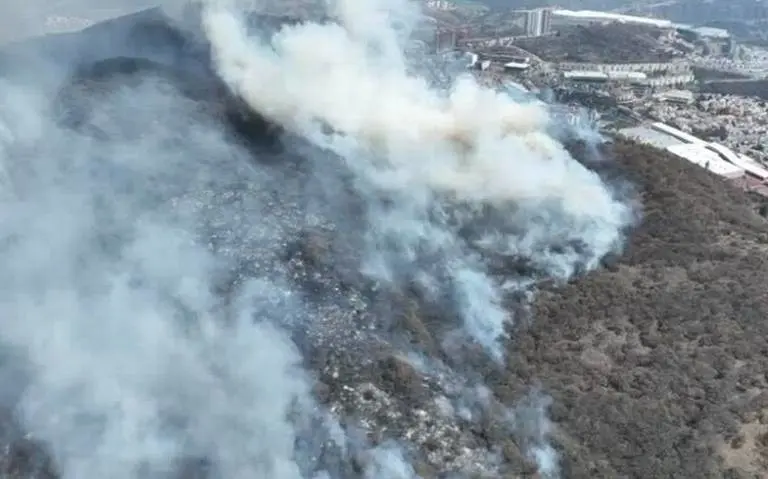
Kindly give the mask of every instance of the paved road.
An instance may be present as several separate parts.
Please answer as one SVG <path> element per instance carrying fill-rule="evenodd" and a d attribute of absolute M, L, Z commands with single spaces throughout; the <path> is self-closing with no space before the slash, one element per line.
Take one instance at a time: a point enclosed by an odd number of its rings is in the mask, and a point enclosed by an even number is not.
<path fill-rule="evenodd" d="M 679 3 L 679 0 L 668 0 L 650 4 L 640 5 L 634 4 L 609 10 L 614 13 L 622 13 L 622 14 L 636 11 L 640 10 L 644 11 L 648 11 L 654 8 L 673 5 Z"/>

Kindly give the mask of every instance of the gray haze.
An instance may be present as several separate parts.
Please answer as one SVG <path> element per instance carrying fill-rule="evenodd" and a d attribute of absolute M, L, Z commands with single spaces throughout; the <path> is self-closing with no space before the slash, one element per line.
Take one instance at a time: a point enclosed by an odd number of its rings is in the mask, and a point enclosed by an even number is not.
<path fill-rule="evenodd" d="M 77 30 L 91 24 L 111 18 L 141 10 L 159 4 L 150 0 L 105 0 L 101 1 L 91 0 L 32 0 L 23 2 L 5 2 L 0 8 L 0 44 L 46 33 Z M 185 0 L 162 0 L 170 6 Z"/>
<path fill-rule="evenodd" d="M 7 375 L 21 368 L 27 381 L 20 397 L 3 390 L 8 406 L 16 407 L 25 430 L 48 445 L 64 479 L 172 477 L 185 460 L 206 458 L 215 478 L 299 479 L 317 473 L 296 447 L 296 439 L 323 440 L 336 421 L 315 405 L 310 393 L 313 377 L 301 367 L 302 355 L 289 333 L 322 317 L 291 282 L 283 265 L 283 250 L 311 220 L 307 205 L 322 198 L 304 197 L 294 178 L 251 161 L 251 153 L 234 143 L 218 123 L 160 79 L 147 80 L 105 92 L 89 113 L 89 130 L 64 128 L 54 120 L 49 90 L 11 81 L 0 85 L 0 159 L 15 181 L 0 206 L 0 309 L 5 323 L 1 339 L 10 357 Z M 392 285 L 416 284 L 427 299 L 448 298 L 460 321 L 456 331 L 464 340 L 479 344 L 494 361 L 504 361 L 506 328 L 515 321 L 503 304 L 505 294 L 526 291 L 532 278 L 497 278 L 484 256 L 525 257 L 541 275 L 563 279 L 597 266 L 603 256 L 619 249 L 633 213 L 596 174 L 572 159 L 559 142 L 547 133 L 552 120 L 543 106 L 518 103 L 463 76 L 447 91 L 436 91 L 426 80 L 408 75 L 403 46 L 407 33 L 420 18 L 409 2 L 339 1 L 332 6 L 339 25 L 306 24 L 283 29 L 266 43 L 249 36 L 231 1 L 206 5 L 202 27 L 214 49 L 215 67 L 232 91 L 291 134 L 331 153 L 308 155 L 313 169 L 330 183 L 338 174 L 326 162 L 331 154 L 345 167 L 364 206 L 365 221 L 347 227 L 362 238 L 364 260 L 359 269 L 370 279 Z M 549 442 L 545 398 L 534 394 L 510 416 L 542 474 L 557 477 L 557 457 Z M 16 27 L 5 35 L 24 37 L 58 9 L 89 22 L 106 16 L 106 1 L 91 9 L 85 1 L 62 6 L 30 3 L 9 16 Z M 368 479 L 397 479 L 415 476 L 400 446 L 389 443 L 369 451 Z M 241 261 L 252 270 L 224 295 L 216 294 Z M 327 419 L 327 431 L 306 426 L 319 417 Z M 108 8 L 139 9 L 143 4 L 115 2 Z M 337 433 L 337 443 L 355 442 Z"/>
<path fill-rule="evenodd" d="M 113 92 L 94 113 L 94 124 L 114 129 L 110 115 L 122 115 L 120 131 L 105 131 L 112 139 L 105 141 L 67 131 L 50 124 L 44 100 L 22 86 L 6 86 L 1 90 L 18 121 L 3 126 L 15 140 L 6 148 L 23 149 L 27 170 L 17 183 L 18 195 L 2 204 L 2 262 L 0 304 L 4 315 L 2 342 L 23 356 L 31 378 L 21 400 L 20 413 L 29 433 L 48 442 L 64 478 L 109 478 L 164 477 L 187 455 L 207 454 L 218 466 L 217 477 L 300 478 L 297 466 L 292 461 L 295 433 L 285 415 L 295 399 L 308 402 L 308 383 L 299 366 L 300 356 L 288 337 L 264 317 L 252 317 L 252 306 L 271 294 L 289 294 L 278 287 L 279 273 L 265 267 L 264 278 L 255 278 L 241 288 L 236 299 L 225 305 L 211 293 L 213 282 L 227 263 L 227 258 L 198 243 L 195 233 L 207 221 L 228 221 L 263 207 L 260 193 L 276 180 L 249 167 L 244 153 L 226 140 L 216 126 L 197 119 L 193 107 L 162 84 L 148 80 L 136 88 Z M 240 240 L 248 247 L 268 249 L 286 233 L 264 222 Z M 210 202 L 244 180 L 254 192 L 238 206 L 211 208 Z M 122 140 L 118 139 L 127 130 L 143 131 L 148 124 L 153 132 Z M 302 315 L 302 303 L 296 301 L 291 314 Z"/>

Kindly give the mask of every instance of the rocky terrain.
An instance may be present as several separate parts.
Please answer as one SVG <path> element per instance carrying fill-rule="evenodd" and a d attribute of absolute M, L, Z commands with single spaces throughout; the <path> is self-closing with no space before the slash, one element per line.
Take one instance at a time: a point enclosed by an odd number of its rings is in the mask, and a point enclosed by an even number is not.
<path fill-rule="evenodd" d="M 2 102 L 13 123 L 4 119 L 2 147 L 13 198 L 3 203 L 3 333 L 3 475 L 10 478 L 267 477 L 273 478 L 554 477 L 574 478 L 759 477 L 765 474 L 768 401 L 765 279 L 766 207 L 707 172 L 662 153 L 624 141 L 598 146 L 563 138 L 580 165 L 597 173 L 623 204 L 639 206 L 639 222 L 626 225 L 627 247 L 602 257 L 567 227 L 550 238 L 550 224 L 506 203 L 473 207 L 448 194 L 418 222 L 403 210 L 399 190 L 375 189 L 349 159 L 284 130 L 255 111 L 212 71 L 209 48 L 168 24 L 156 12 L 70 36 L 6 50 Z M 471 295 L 492 298 L 486 276 L 507 285 L 500 303 L 510 317 L 500 352 L 462 325 Z M 515 255 L 481 244 L 487 230 L 522 239 Z M 483 302 L 478 315 L 484 321 L 499 311 Z M 548 220 L 557 222 L 563 212 L 547 204 Z M 109 37 L 119 49 L 94 48 Z"/>

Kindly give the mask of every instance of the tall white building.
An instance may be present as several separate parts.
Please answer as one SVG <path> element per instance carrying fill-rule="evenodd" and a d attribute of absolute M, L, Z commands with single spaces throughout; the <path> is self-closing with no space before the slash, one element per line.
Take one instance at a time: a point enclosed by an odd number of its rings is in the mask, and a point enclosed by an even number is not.
<path fill-rule="evenodd" d="M 551 28 L 552 10 L 548 8 L 541 8 L 539 9 L 529 10 L 525 12 L 525 34 L 529 36 L 539 36 L 544 35 L 550 32 Z"/>
<path fill-rule="evenodd" d="M 544 8 L 542 12 L 542 35 L 549 34 L 552 30 L 552 8 Z"/>

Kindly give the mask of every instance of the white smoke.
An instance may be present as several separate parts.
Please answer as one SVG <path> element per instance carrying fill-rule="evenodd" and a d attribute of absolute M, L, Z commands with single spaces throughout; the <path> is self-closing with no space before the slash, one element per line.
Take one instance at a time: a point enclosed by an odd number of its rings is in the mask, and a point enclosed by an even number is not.
<path fill-rule="evenodd" d="M 537 391 L 533 391 L 518 404 L 512 415 L 515 431 L 530 459 L 534 461 L 542 478 L 547 479 L 557 479 L 560 475 L 560 470 L 558 454 L 550 443 L 550 437 L 552 433 L 552 425 L 547 416 L 547 412 L 551 399 L 543 396 Z"/>
<path fill-rule="evenodd" d="M 421 479 L 416 473 L 404 456 L 402 450 L 394 444 L 389 443 L 385 443 L 370 451 L 371 460 L 368 467 L 365 472 L 364 479 Z"/>
<path fill-rule="evenodd" d="M 566 279 L 580 268 L 594 268 L 602 257 L 622 244 L 621 229 L 630 221 L 630 213 L 598 176 L 571 158 L 561 144 L 547 134 L 548 114 L 540 105 L 516 103 L 507 95 L 478 86 L 470 77 L 461 77 L 450 92 L 434 91 L 423 78 L 408 74 L 391 18 L 403 18 L 403 10 L 386 2 L 341 0 L 335 2 L 338 24 L 305 23 L 283 28 L 266 43 L 250 36 L 238 13 L 217 3 L 209 4 L 203 19 L 204 29 L 212 44 L 215 64 L 224 80 L 255 109 L 280 124 L 343 156 L 350 168 L 358 174 L 365 194 L 375 191 L 387 193 L 395 206 L 370 211 L 374 255 L 382 255 L 383 243 L 397 243 L 395 254 L 403 261 L 413 263 L 420 251 L 440 252 L 452 258 L 447 272 L 461 299 L 466 332 L 499 360 L 504 346 L 498 343 L 508 316 L 500 304 L 499 289 L 451 228 L 443 221 L 433 222 L 437 197 L 468 204 L 508 207 L 507 219 L 529 228 L 522 235 L 489 229 L 473 246 L 483 246 L 506 256 L 529 255 L 549 274 Z M 391 259 L 374 258 L 370 271 L 390 280 Z M 552 254 L 552 244 L 580 242 L 587 253 L 572 248 Z"/>
<path fill-rule="evenodd" d="M 280 247 L 300 230 L 271 215 L 266 198 L 282 179 L 248 167 L 248 156 L 211 123 L 200 119 L 195 108 L 160 84 L 146 83 L 110 94 L 93 115 L 108 137 L 139 131 L 133 138 L 107 141 L 61 128 L 52 122 L 42 93 L 20 86 L 0 86 L 6 120 L 0 127 L 2 161 L 21 172 L 12 197 L 0 204 L 0 307 L 4 323 L 2 342 L 26 363 L 30 379 L 19 404 L 19 415 L 30 434 L 48 443 L 63 478 L 168 478 L 186 459 L 203 457 L 212 464 L 213 477 L 295 479 L 311 476 L 296 454 L 297 427 L 290 413 L 311 411 L 310 379 L 300 366 L 301 356 L 279 325 L 307 313 L 300 300 L 288 297 L 279 311 L 263 305 L 290 294 L 275 263 Z M 397 283 L 416 277 L 424 290 L 438 296 L 447 284 L 461 314 L 464 332 L 497 360 L 504 359 L 504 328 L 512 319 L 503 304 L 503 292 L 479 252 L 528 257 L 542 271 L 562 279 L 591 266 L 618 246 L 630 212 L 593 173 L 571 158 L 560 144 L 546 133 L 549 119 L 545 110 L 478 86 L 470 77 L 460 78 L 449 91 L 437 91 L 424 79 L 408 74 L 402 46 L 418 18 L 409 2 L 339 0 L 332 7 L 339 24 L 307 23 L 285 28 L 264 43 L 249 35 L 235 2 L 209 2 L 202 20 L 218 70 L 231 89 L 269 119 L 339 155 L 356 175 L 356 188 L 368 201 L 366 274 Z M 231 266 L 226 250 L 201 244 L 195 233 L 208 222 L 223 225 L 245 251 L 261 253 L 260 264 L 271 265 L 225 302 L 212 292 L 222 272 Z M 401 451 L 387 445 L 372 452 L 368 478 L 385 479 L 416 476 Z M 488 227 L 469 242 L 456 230 L 464 218 L 475 219 L 485 205 L 503 212 L 502 228 Z M 542 473 L 556 475 L 556 457 L 546 433 L 532 436 L 531 449 Z M 211 201 L 245 182 L 249 193 L 238 206 L 211 206 Z M 534 429 L 541 432 L 547 418 L 541 414 Z M 578 241 L 581 249 L 553 247 Z"/>
<path fill-rule="evenodd" d="M 226 258 L 199 243 L 195 235 L 204 221 L 235 221 L 247 206 L 216 209 L 205 202 L 206 196 L 231 193 L 234 182 L 247 180 L 257 192 L 272 181 L 262 173 L 247 168 L 246 153 L 231 144 L 213 124 L 202 123 L 192 106 L 163 85 L 149 80 L 138 87 L 118 89 L 94 112 L 95 124 L 106 129 L 118 117 L 123 133 L 140 124 L 153 126 L 148 134 L 126 140 L 114 136 L 108 141 L 55 126 L 42 98 L 26 87 L 3 84 L 0 92 L 8 116 L 18 121 L 3 123 L 2 164 L 17 169 L 15 195 L 0 204 L 2 346 L 16 352 L 26 366 L 28 381 L 17 407 L 26 432 L 48 444 L 62 478 L 169 478 L 186 458 L 204 458 L 213 465 L 213 477 L 296 479 L 305 477 L 294 459 L 297 432 L 288 416 L 295 404 L 311 405 L 309 379 L 302 369 L 300 353 L 272 317 L 252 314 L 254 305 L 275 294 L 284 294 L 274 274 L 251 280 L 227 305 L 213 294 L 214 283 L 228 265 Z M 248 196 L 247 207 L 263 207 L 257 194 Z M 275 249 L 257 237 L 249 247 Z M 303 315 L 301 304 L 294 304 L 292 315 Z M 270 228 L 268 216 L 261 225 Z"/>
<path fill-rule="evenodd" d="M 358 177 L 358 189 L 372 199 L 369 209 L 369 260 L 366 272 L 378 280 L 409 280 L 403 273 L 424 258 L 443 258 L 441 267 L 422 266 L 412 277 L 433 294 L 436 275 L 451 283 L 466 333 L 498 361 L 503 358 L 505 325 L 510 321 L 498 280 L 491 277 L 473 249 L 495 253 L 509 258 L 523 257 L 548 276 L 563 279 L 597 266 L 603 256 L 621 246 L 623 229 L 631 220 L 631 212 L 594 173 L 570 157 L 562 145 L 548 134 L 549 116 L 540 103 L 516 103 L 510 96 L 484 88 L 466 76 L 459 78 L 448 92 L 432 89 L 425 79 L 408 73 L 401 37 L 395 25 L 414 25 L 401 19 L 414 17 L 401 1 L 395 4 L 374 0 L 339 0 L 334 3 L 338 24 L 307 23 L 286 27 L 266 41 L 251 37 L 237 12 L 216 3 L 209 4 L 203 16 L 203 27 L 212 45 L 216 69 L 234 92 L 271 120 L 342 156 Z M 470 217 L 478 204 L 500 209 L 502 227 L 490 227 L 469 243 L 459 237 L 439 199 L 469 206 Z M 537 435 L 528 450 L 545 478 L 558 476 L 557 454 L 548 443 L 548 422 L 542 408 L 535 417 Z M 384 208 L 374 199 L 383 192 L 391 200 Z M 522 289 L 531 283 L 521 280 L 517 285 Z"/>

